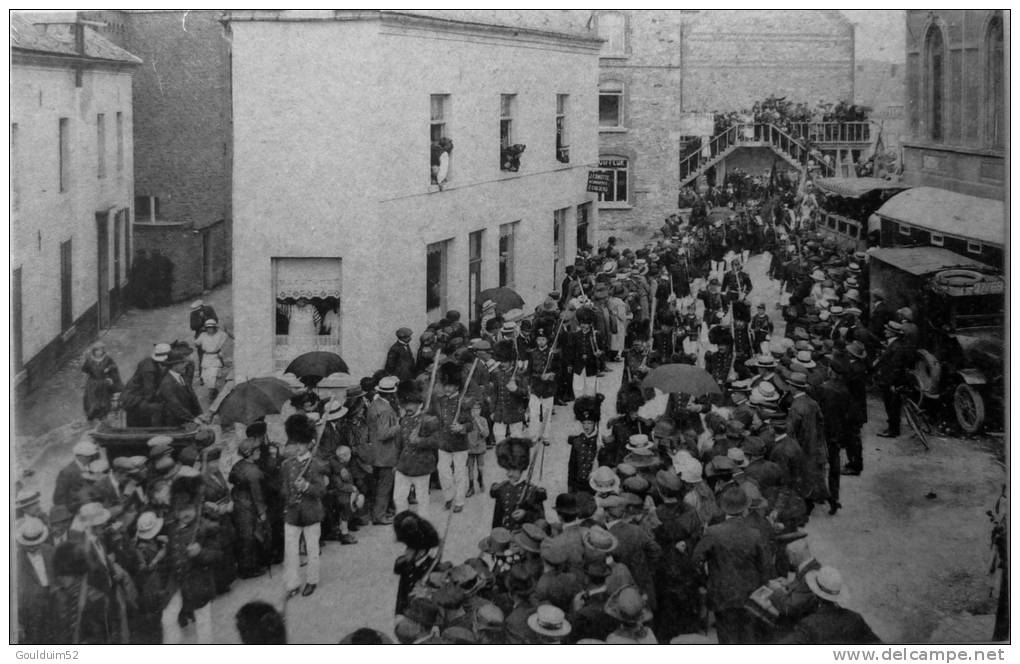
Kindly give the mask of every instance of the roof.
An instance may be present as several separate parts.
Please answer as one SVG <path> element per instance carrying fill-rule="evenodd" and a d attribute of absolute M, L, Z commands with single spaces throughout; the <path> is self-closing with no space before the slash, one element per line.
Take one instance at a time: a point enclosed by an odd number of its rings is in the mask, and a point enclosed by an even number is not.
<path fill-rule="evenodd" d="M 908 247 L 880 248 L 869 251 L 870 260 L 876 260 L 893 265 L 913 275 L 918 276 L 930 274 L 942 269 L 959 267 L 982 268 L 988 269 L 987 265 L 943 248 L 928 246 L 922 247 Z"/>
<path fill-rule="evenodd" d="M 82 57 L 76 52 L 71 24 L 63 24 L 47 23 L 44 29 L 32 23 L 25 17 L 12 12 L 10 28 L 10 45 L 12 49 L 30 52 Z M 84 29 L 84 57 L 92 59 L 133 64 L 141 64 L 142 60 L 104 38 L 87 26 Z"/>
<path fill-rule="evenodd" d="M 908 184 L 872 177 L 863 177 L 861 178 L 818 178 L 814 181 L 817 186 L 825 192 L 845 197 L 851 197 L 856 198 L 876 190 L 903 190 L 911 188 Z"/>
<path fill-rule="evenodd" d="M 896 222 L 914 226 L 946 235 L 980 242 L 1001 247 L 1005 245 L 1005 209 L 1002 201 L 977 197 L 932 187 L 918 187 L 901 192 L 889 199 L 877 212 L 879 216 Z"/>

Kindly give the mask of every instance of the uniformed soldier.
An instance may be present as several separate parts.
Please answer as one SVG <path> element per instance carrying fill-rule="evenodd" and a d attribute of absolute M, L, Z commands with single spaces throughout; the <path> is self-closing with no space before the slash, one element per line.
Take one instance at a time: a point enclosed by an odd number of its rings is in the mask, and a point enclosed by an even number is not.
<path fill-rule="evenodd" d="M 289 446 L 294 449 L 282 463 L 282 490 L 285 506 L 284 544 L 285 554 L 284 560 L 286 583 L 289 598 L 296 595 L 309 596 L 314 592 L 319 580 L 319 546 L 323 513 L 322 500 L 326 487 L 326 467 L 321 460 L 313 456 L 310 449 L 316 433 L 314 426 L 305 415 L 299 413 L 290 416 L 285 423 Z M 306 582 L 302 590 L 299 575 L 299 539 L 304 536 L 307 557 Z"/>
<path fill-rule="evenodd" d="M 548 496 L 545 489 L 530 482 L 524 474 L 530 465 L 529 452 L 533 442 L 524 438 L 509 438 L 496 445 L 497 463 L 506 470 L 507 478 L 504 482 L 494 484 L 489 491 L 495 502 L 492 523 L 492 528 L 503 527 L 512 531 L 520 528 L 523 523 L 530 523 L 544 517 L 544 502 Z"/>
<path fill-rule="evenodd" d="M 605 395 L 598 394 L 593 397 L 581 397 L 576 400 L 573 407 L 575 417 L 581 426 L 581 432 L 568 437 L 567 441 L 571 448 L 568 463 L 567 491 L 571 493 L 590 491 L 589 478 L 597 460 L 598 446 L 598 428 L 601 417 L 601 405 Z"/>
<path fill-rule="evenodd" d="M 545 325 L 538 325 L 534 331 L 536 347 L 530 353 L 529 361 L 528 386 L 530 391 L 528 403 L 529 423 L 529 437 L 536 441 L 542 440 L 546 433 L 547 426 L 552 417 L 553 403 L 556 390 L 556 376 L 559 369 L 559 356 L 550 345 L 552 328 Z"/>

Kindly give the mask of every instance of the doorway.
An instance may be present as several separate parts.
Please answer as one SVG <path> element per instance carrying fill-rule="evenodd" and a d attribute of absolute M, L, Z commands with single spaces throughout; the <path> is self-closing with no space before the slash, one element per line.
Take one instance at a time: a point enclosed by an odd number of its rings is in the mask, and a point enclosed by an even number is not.
<path fill-rule="evenodd" d="M 109 212 L 98 212 L 96 216 L 97 238 L 97 303 L 98 329 L 107 329 L 110 325 L 110 314 L 109 253 Z"/>

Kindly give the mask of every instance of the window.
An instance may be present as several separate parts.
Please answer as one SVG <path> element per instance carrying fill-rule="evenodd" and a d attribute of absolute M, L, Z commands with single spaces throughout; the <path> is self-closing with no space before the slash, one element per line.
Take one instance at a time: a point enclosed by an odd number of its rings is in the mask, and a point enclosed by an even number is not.
<path fill-rule="evenodd" d="M 427 245 L 426 280 L 426 309 L 429 322 L 434 322 L 439 320 L 446 309 L 448 283 L 447 274 L 449 241 L 443 241 Z"/>
<path fill-rule="evenodd" d="M 450 95 L 442 94 L 432 94 L 430 98 L 430 159 L 431 183 L 440 185 L 450 180 L 450 163 L 453 145 L 449 133 L 448 124 L 450 109 Z"/>
<path fill-rule="evenodd" d="M 153 223 L 160 217 L 160 202 L 159 197 L 153 196 L 135 196 L 135 219 L 136 223 L 148 222 Z"/>
<path fill-rule="evenodd" d="M 500 225 L 499 254 L 499 286 L 513 288 L 515 279 L 515 251 L 516 231 L 519 221 Z"/>
<path fill-rule="evenodd" d="M 19 153 L 20 146 L 19 139 L 19 125 L 12 122 L 10 132 L 10 153 L 9 157 L 10 161 L 11 187 L 11 206 L 13 210 L 18 210 L 20 201 L 20 171 L 21 167 Z"/>
<path fill-rule="evenodd" d="M 623 127 L 623 84 L 616 81 L 608 81 L 600 84 L 599 95 L 599 126 L 605 128 L 614 128 Z"/>
<path fill-rule="evenodd" d="M 599 159 L 599 169 L 610 174 L 610 189 L 608 193 L 599 194 L 599 202 L 625 203 L 628 201 L 628 171 L 629 163 L 628 159 L 620 157 L 604 157 Z"/>
<path fill-rule="evenodd" d="M 944 235 L 940 234 L 932 233 L 930 235 L 930 243 L 935 246 L 941 247 L 944 246 Z"/>
<path fill-rule="evenodd" d="M 70 239 L 60 244 L 60 308 L 61 330 L 66 331 L 73 325 L 72 293 L 72 241 Z"/>
<path fill-rule="evenodd" d="M 928 135 L 931 140 L 938 142 L 944 139 L 944 78 L 945 48 L 941 30 L 936 26 L 932 26 L 926 38 L 925 49 L 925 97 L 927 104 L 926 115 L 928 123 Z"/>
<path fill-rule="evenodd" d="M 599 15 L 598 20 L 598 37 L 605 40 L 600 55 L 604 57 L 626 57 L 626 18 L 621 12 L 607 12 Z"/>
<path fill-rule="evenodd" d="M 316 350 L 340 353 L 342 324 L 341 259 L 336 257 L 313 257 L 309 258 L 272 258 L 272 273 L 275 313 L 274 365 L 277 370 L 281 370 L 298 355 Z"/>
<path fill-rule="evenodd" d="M 481 319 L 481 304 L 480 300 L 482 273 L 482 268 L 484 237 L 484 229 L 470 233 L 469 238 L 469 258 L 468 263 L 469 273 L 468 277 L 469 293 L 468 311 L 472 323 Z"/>
<path fill-rule="evenodd" d="M 899 234 L 903 235 L 908 237 L 911 236 L 911 227 L 903 224 L 898 224 L 898 230 Z"/>
<path fill-rule="evenodd" d="M 565 240 L 567 217 L 570 207 L 554 210 L 553 239 L 554 254 L 553 257 L 553 289 L 560 290 L 561 283 L 565 276 Z"/>
<path fill-rule="evenodd" d="M 105 114 L 97 114 L 97 176 L 101 179 L 106 177 L 106 137 Z"/>
<path fill-rule="evenodd" d="M 523 147 L 514 143 L 514 133 L 513 120 L 515 112 L 516 94 L 500 94 L 500 170 L 515 172 L 519 170 L 519 160 Z"/>
<path fill-rule="evenodd" d="M 569 94 L 556 94 L 556 114 L 555 118 L 556 126 L 556 159 L 562 163 L 569 163 L 569 144 L 567 132 L 567 119 L 566 121 Z"/>
<path fill-rule="evenodd" d="M 116 116 L 116 166 L 118 174 L 122 174 L 124 167 L 124 145 L 123 122 L 123 114 L 117 111 Z"/>
<path fill-rule="evenodd" d="M 63 193 L 68 191 L 70 180 L 69 127 L 68 118 L 59 118 L 59 145 L 58 149 L 59 169 L 59 191 Z"/>
<path fill-rule="evenodd" d="M 974 254 L 981 254 L 983 250 L 983 244 L 969 241 L 967 243 L 967 252 Z"/>
<path fill-rule="evenodd" d="M 985 142 L 989 147 L 998 148 L 1004 148 L 1003 120 L 1005 108 L 1004 93 L 1004 70 L 1003 25 L 1001 16 L 996 15 L 990 22 L 988 26 L 986 40 L 985 91 Z"/>
<path fill-rule="evenodd" d="M 577 206 L 576 217 L 576 230 L 577 250 L 579 253 L 583 251 L 590 251 L 591 247 L 589 235 L 589 224 L 591 209 L 591 203 L 586 203 Z"/>

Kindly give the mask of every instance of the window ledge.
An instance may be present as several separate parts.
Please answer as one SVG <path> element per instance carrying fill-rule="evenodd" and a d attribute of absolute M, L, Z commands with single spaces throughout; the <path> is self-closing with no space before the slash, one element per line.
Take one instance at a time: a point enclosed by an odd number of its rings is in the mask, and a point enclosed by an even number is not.
<path fill-rule="evenodd" d="M 600 60 L 624 60 L 629 59 L 629 54 L 623 53 L 619 53 L 615 54 L 600 54 L 599 57 Z"/>
<path fill-rule="evenodd" d="M 625 127 L 609 127 L 599 126 L 599 133 L 624 133 L 629 130 Z"/>
<path fill-rule="evenodd" d="M 599 209 L 620 210 L 628 210 L 633 209 L 633 205 L 626 203 L 601 202 L 597 204 Z"/>

